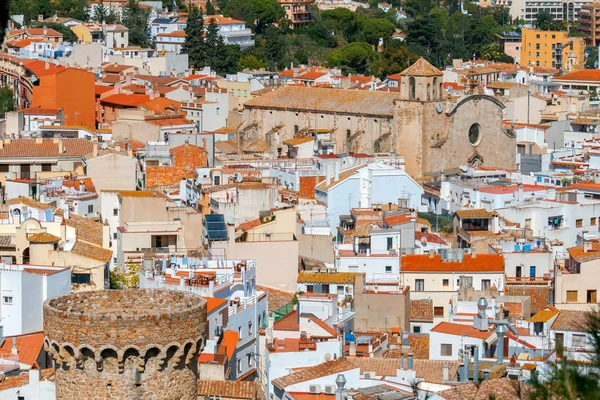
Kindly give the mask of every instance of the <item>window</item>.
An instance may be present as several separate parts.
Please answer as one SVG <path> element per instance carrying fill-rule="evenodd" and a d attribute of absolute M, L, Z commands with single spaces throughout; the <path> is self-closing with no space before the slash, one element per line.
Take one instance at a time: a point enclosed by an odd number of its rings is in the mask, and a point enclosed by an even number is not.
<path fill-rule="evenodd" d="M 94 210 L 93 205 L 88 205 L 88 214 L 90 214 L 94 212 Z"/>
<path fill-rule="evenodd" d="M 577 219 L 576 222 L 576 227 L 579 228 L 583 226 L 582 219 Z"/>
<path fill-rule="evenodd" d="M 312 285 L 307 285 L 306 288 L 306 292 L 309 293 L 313 293 L 314 290 L 314 286 Z"/>
<path fill-rule="evenodd" d="M 10 290 L 4 290 L 2 293 L 2 300 L 3 304 L 13 304 L 13 292 Z"/>
<path fill-rule="evenodd" d="M 521 277 L 522 275 L 522 266 L 516 266 L 516 277 Z"/>
<path fill-rule="evenodd" d="M 251 320 L 248 324 L 248 335 L 252 335 L 253 331 L 252 330 L 252 323 Z"/>
<path fill-rule="evenodd" d="M 387 273 L 391 273 L 392 271 L 392 266 L 386 266 L 385 268 L 385 272 Z"/>
<path fill-rule="evenodd" d="M 415 79 L 414 77 L 410 77 L 409 80 L 409 100 L 415 100 L 416 98 L 416 84 Z"/>
<path fill-rule="evenodd" d="M 480 128 L 479 124 L 475 124 L 477 123 L 471 125 L 468 132 L 469 141 L 472 146 L 477 146 L 480 142 L 481 137 L 480 132 Z"/>
<path fill-rule="evenodd" d="M 540 49 L 540 45 L 538 42 L 536 45 L 536 50 L 539 50 Z"/>
<path fill-rule="evenodd" d="M 113 239 L 116 240 L 117 240 L 118 235 L 117 232 L 114 232 L 113 235 Z"/>
<path fill-rule="evenodd" d="M 388 251 L 393 249 L 393 237 L 387 237 L 387 249 Z"/>
<path fill-rule="evenodd" d="M 481 290 L 484 291 L 491 285 L 491 281 L 488 279 L 483 279 L 481 282 Z"/>
<path fill-rule="evenodd" d="M 251 368 L 253 365 L 252 356 L 253 355 L 249 354 L 247 356 L 247 364 L 248 368 Z"/>
<path fill-rule="evenodd" d="M 51 170 L 52 165 L 50 164 L 42 164 L 42 172 L 50 172 Z"/>
<path fill-rule="evenodd" d="M 555 347 L 562 347 L 564 343 L 564 334 L 562 333 L 556 333 L 555 336 Z"/>
<path fill-rule="evenodd" d="M 536 58 L 539 58 L 540 57 L 540 53 L 538 52 L 536 52 Z M 539 60 L 537 63 L 539 64 Z"/>
<path fill-rule="evenodd" d="M 443 317 L 444 315 L 444 307 L 434 307 L 434 316 L 437 317 Z"/>
<path fill-rule="evenodd" d="M 413 326 L 413 333 L 421 333 L 421 326 Z"/>
<path fill-rule="evenodd" d="M 241 373 L 242 371 L 242 361 L 240 358 L 237 363 L 237 367 L 238 373 Z"/>
<path fill-rule="evenodd" d="M 114 216 L 118 216 L 118 209 L 116 208 L 114 209 L 113 210 L 113 214 Z"/>
<path fill-rule="evenodd" d="M 585 347 L 586 345 L 586 335 L 577 334 L 573 334 L 572 337 L 572 346 L 575 347 Z"/>
<path fill-rule="evenodd" d="M 530 270 L 529 275 L 531 277 L 535 277 L 536 275 L 536 266 L 530 266 Z"/>
<path fill-rule="evenodd" d="M 241 89 L 238 89 L 237 92 L 237 96 L 240 97 L 241 97 Z"/>
<path fill-rule="evenodd" d="M 247 90 L 244 90 L 244 97 L 247 97 Z"/>
<path fill-rule="evenodd" d="M 590 225 L 592 226 L 596 226 L 596 221 L 597 221 L 596 217 L 592 217 L 594 218 L 590 218 Z"/>
<path fill-rule="evenodd" d="M 415 291 L 424 291 L 424 279 L 416 279 L 415 282 Z"/>
<path fill-rule="evenodd" d="M 242 336 L 242 328 L 240 325 L 238 328 L 238 336 L 241 340 Z"/>
<path fill-rule="evenodd" d="M 91 274 L 87 273 L 73 273 L 72 276 L 71 283 L 74 284 L 89 284 L 91 281 Z"/>
<path fill-rule="evenodd" d="M 443 279 L 442 283 L 444 287 L 445 286 L 449 286 L 449 279 Z"/>
<path fill-rule="evenodd" d="M 567 290 L 566 295 L 566 301 L 570 303 L 576 303 L 578 299 L 577 290 Z"/>
<path fill-rule="evenodd" d="M 526 228 L 531 228 L 531 218 L 529 218 L 525 220 L 525 228 L 528 229 Z"/>
<path fill-rule="evenodd" d="M 452 344 L 441 344 L 440 355 L 443 356 L 452 356 Z"/>
<path fill-rule="evenodd" d="M 220 109 L 218 106 L 216 109 L 216 114 L 219 115 L 220 115 Z"/>
<path fill-rule="evenodd" d="M 586 299 L 588 304 L 593 304 L 597 303 L 597 291 L 595 290 L 587 290 L 587 294 Z"/>

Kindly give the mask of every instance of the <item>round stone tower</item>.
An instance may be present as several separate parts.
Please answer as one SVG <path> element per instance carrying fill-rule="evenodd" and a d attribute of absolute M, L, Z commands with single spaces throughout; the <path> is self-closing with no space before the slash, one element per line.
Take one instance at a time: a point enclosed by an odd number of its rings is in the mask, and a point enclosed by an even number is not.
<path fill-rule="evenodd" d="M 143 290 L 96 291 L 84 292 L 48 299 L 44 305 L 44 348 L 55 361 L 56 373 L 56 399 L 196 399 L 198 374 L 197 357 L 203 347 L 207 328 L 206 315 L 206 302 L 202 297 L 185 292 L 147 289 Z"/>

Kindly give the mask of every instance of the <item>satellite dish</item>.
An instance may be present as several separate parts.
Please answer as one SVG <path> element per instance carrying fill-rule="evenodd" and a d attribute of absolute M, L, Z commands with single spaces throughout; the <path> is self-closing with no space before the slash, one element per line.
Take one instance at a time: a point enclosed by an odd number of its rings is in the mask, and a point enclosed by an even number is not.
<path fill-rule="evenodd" d="M 236 173 L 236 181 L 239 183 L 241 183 L 243 178 L 242 179 L 242 175 L 240 173 Z"/>
<path fill-rule="evenodd" d="M 280 205 L 279 201 L 275 201 L 274 204 L 274 208 L 277 209 L 278 209 Z"/>
<path fill-rule="evenodd" d="M 443 111 L 443 104 L 442 102 L 438 102 L 436 106 L 436 111 L 441 114 Z"/>
<path fill-rule="evenodd" d="M 8 179 L 12 179 L 13 177 L 13 172 L 9 172 L 6 174 L 6 178 Z"/>

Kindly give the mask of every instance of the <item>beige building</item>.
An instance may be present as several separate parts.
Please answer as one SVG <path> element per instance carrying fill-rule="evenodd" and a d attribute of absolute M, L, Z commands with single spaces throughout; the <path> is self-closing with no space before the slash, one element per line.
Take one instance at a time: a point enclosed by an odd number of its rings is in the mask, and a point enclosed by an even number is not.
<path fill-rule="evenodd" d="M 87 160 L 87 176 L 91 178 L 97 191 L 106 190 L 135 190 L 137 185 L 137 160 L 133 156 L 131 148 L 126 149 L 116 145 L 114 148 L 100 149 L 97 156 Z"/>
<path fill-rule="evenodd" d="M 17 198 L 7 201 L 9 209 L 3 224 L 0 224 L 0 256 L 4 259 L 19 264 L 48 265 L 71 267 L 73 290 L 97 290 L 109 288 L 109 267 L 112 255 L 109 246 L 109 227 L 102 224 L 27 198 Z"/>
<path fill-rule="evenodd" d="M 503 168 L 516 168 L 515 133 L 511 130 L 505 130 L 502 124 L 504 105 L 493 97 L 480 94 L 472 94 L 453 100 L 447 100 L 442 85 L 443 73 L 421 58 L 402 73 L 400 92 L 379 92 L 297 87 L 289 86 L 273 91 L 245 103 L 244 124 L 240 130 L 242 143 L 249 143 L 260 138 L 265 138 L 268 150 L 272 155 L 281 151 L 284 141 L 297 136 L 316 135 L 320 150 L 327 149 L 337 153 L 362 152 L 393 152 L 404 156 L 406 163 L 406 171 L 417 180 L 421 180 L 425 173 L 458 167 L 462 165 L 490 165 Z"/>
<path fill-rule="evenodd" d="M 557 308 L 566 309 L 591 310 L 597 307 L 599 300 L 597 294 L 600 289 L 600 278 L 597 273 L 598 266 L 600 266 L 600 244 L 596 243 L 586 243 L 582 246 L 568 248 L 569 257 L 565 262 L 564 268 L 559 268 L 556 279 L 556 296 L 555 300 Z"/>

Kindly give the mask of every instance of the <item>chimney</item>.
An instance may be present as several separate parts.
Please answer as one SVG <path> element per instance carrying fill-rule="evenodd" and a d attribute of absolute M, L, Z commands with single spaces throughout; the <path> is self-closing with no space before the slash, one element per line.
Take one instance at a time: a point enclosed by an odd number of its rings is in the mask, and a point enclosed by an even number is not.
<path fill-rule="evenodd" d="M 12 338 L 12 343 L 11 354 L 16 355 L 18 354 L 17 342 L 17 338 L 15 337 Z"/>
<path fill-rule="evenodd" d="M 478 382 L 479 378 L 479 346 L 475 345 L 477 346 L 474 346 L 474 367 L 473 380 L 474 382 Z"/>
<path fill-rule="evenodd" d="M 85 192 L 85 185 L 83 180 L 80 180 L 79 183 L 79 191 L 81 192 Z"/>
<path fill-rule="evenodd" d="M 64 148 L 62 139 L 60 138 L 59 137 L 58 144 L 58 153 L 60 154 L 64 153 L 65 148 Z"/>
<path fill-rule="evenodd" d="M 331 182 L 331 178 L 329 172 L 329 166 L 328 164 L 325 168 L 326 182 L 326 186 L 329 186 Z"/>
<path fill-rule="evenodd" d="M 47 60 L 45 63 L 45 68 L 47 71 L 50 67 L 49 63 Z"/>
<path fill-rule="evenodd" d="M 450 381 L 450 375 L 449 377 L 450 371 L 449 373 L 450 368 L 450 364 L 448 363 L 444 363 L 443 366 L 443 376 L 442 383 Z"/>
<path fill-rule="evenodd" d="M 485 381 L 489 380 L 490 370 L 491 369 L 483 369 L 484 377 L 484 381 Z"/>
<path fill-rule="evenodd" d="M 336 161 L 334 165 L 334 180 L 337 181 L 339 180 L 339 161 Z"/>
<path fill-rule="evenodd" d="M 28 373 L 29 377 L 29 384 L 32 385 L 38 385 L 39 383 L 40 376 L 40 372 L 35 366 L 31 368 Z"/>
<path fill-rule="evenodd" d="M 520 202 L 524 200 L 523 184 L 522 186 L 521 182 L 518 186 L 518 201 Z"/>
<path fill-rule="evenodd" d="M 45 24 L 43 27 L 43 33 L 45 37 L 48 33 L 47 27 Z"/>
<path fill-rule="evenodd" d="M 356 343 L 355 341 L 351 341 L 349 347 L 349 356 L 352 357 L 356 357 Z"/>

